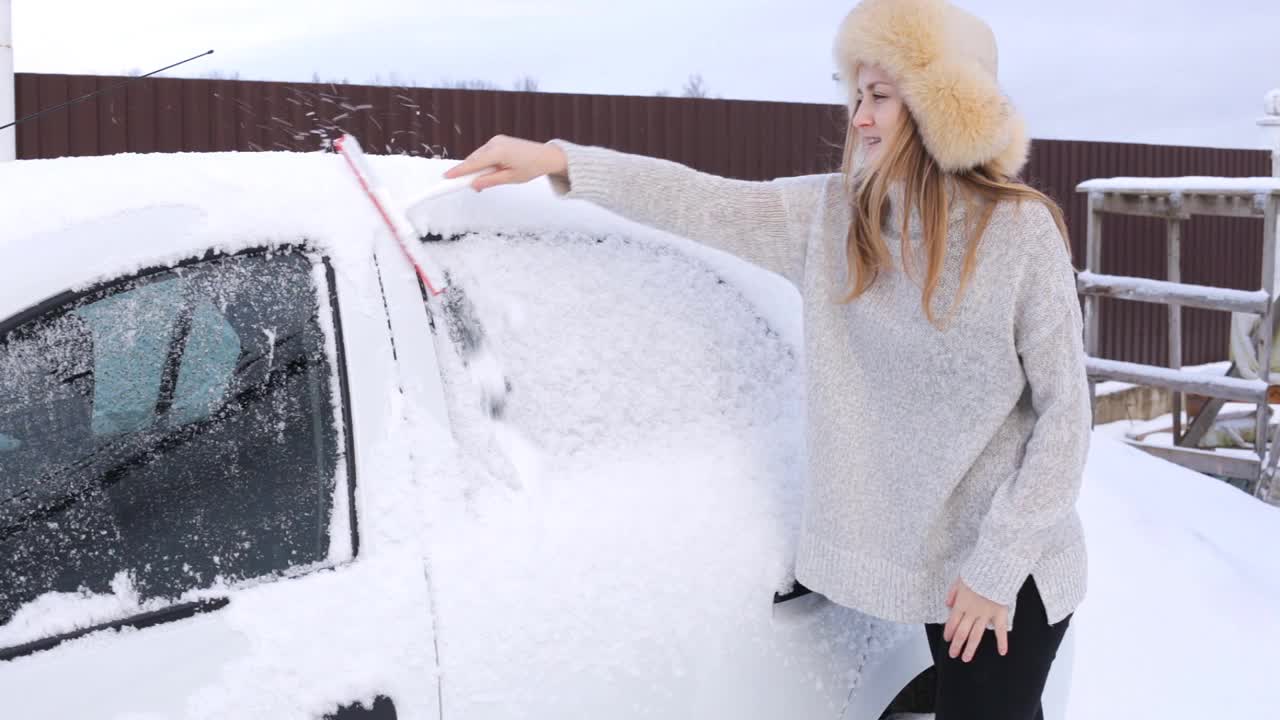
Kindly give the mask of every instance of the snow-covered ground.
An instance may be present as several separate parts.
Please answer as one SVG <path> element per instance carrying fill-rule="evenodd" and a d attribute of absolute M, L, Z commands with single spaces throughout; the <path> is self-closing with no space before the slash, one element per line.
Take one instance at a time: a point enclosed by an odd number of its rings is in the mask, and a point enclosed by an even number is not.
<path fill-rule="evenodd" d="M 1115 439 L 1114 428 L 1102 427 L 1095 432 L 1080 503 L 1090 554 L 1089 595 L 1076 620 L 1077 644 L 1069 717 L 1082 720 L 1097 718 L 1152 718 L 1158 720 L 1202 720 L 1206 718 L 1275 718 L 1280 712 L 1276 688 L 1280 681 L 1280 508 L 1269 506 L 1224 483 L 1154 458 Z"/>

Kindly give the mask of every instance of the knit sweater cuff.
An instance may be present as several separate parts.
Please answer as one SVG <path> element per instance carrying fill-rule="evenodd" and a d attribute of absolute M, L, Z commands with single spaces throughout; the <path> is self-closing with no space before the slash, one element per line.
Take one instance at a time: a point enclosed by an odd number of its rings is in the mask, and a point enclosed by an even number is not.
<path fill-rule="evenodd" d="M 1008 551 L 1007 544 L 996 543 L 987 536 L 982 536 L 962 568 L 960 577 L 969 588 L 986 599 L 1008 607 L 1014 602 L 1020 589 L 1031 572 L 1034 562 Z"/>
<path fill-rule="evenodd" d="M 606 197 L 609 185 L 610 165 L 609 157 L 613 152 L 603 148 L 577 145 L 563 140 L 555 139 L 546 143 L 560 149 L 566 155 L 566 176 L 548 176 L 555 194 L 568 198 L 598 202 Z"/>

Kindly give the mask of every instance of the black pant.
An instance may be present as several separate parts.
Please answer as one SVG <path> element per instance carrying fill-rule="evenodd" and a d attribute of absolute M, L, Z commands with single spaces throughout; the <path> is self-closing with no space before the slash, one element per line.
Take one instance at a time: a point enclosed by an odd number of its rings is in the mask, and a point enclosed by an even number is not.
<path fill-rule="evenodd" d="M 1035 584 L 1030 577 L 1018 593 L 1013 630 L 1008 634 L 1009 652 L 1003 657 L 999 655 L 993 631 L 985 632 L 974 658 L 968 663 L 949 657 L 950 644 L 942 640 L 944 624 L 927 624 L 925 628 L 937 671 L 936 720 L 1043 720 L 1041 697 L 1053 661 L 1067 629 L 1070 617 L 1054 625 L 1048 625 L 1046 612 Z"/>

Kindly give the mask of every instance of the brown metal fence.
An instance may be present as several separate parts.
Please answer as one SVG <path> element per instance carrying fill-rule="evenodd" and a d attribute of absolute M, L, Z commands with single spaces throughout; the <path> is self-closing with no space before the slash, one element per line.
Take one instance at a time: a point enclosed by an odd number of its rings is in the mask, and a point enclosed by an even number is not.
<path fill-rule="evenodd" d="M 17 127 L 18 157 L 27 159 L 137 152 L 317 150 L 342 131 L 356 134 L 368 151 L 461 158 L 495 133 L 505 133 L 541 141 L 555 137 L 671 159 L 708 172 L 748 180 L 831 171 L 838 166 L 845 116 L 841 106 L 730 100 L 612 96 L 196 79 L 150 78 Z M 1073 189 L 1078 182 L 1092 177 L 1188 175 L 1248 176 L 1269 174 L 1268 153 L 1255 151 L 1048 140 L 1035 142 L 1026 178 L 1066 208 L 1078 265 L 1083 263 L 1086 202 Z M 1261 253 L 1261 221 L 1197 218 L 1185 230 L 1182 260 L 1184 282 L 1256 290 Z M 1110 358 L 1163 364 L 1168 319 L 1163 307 L 1106 299 L 1102 304 L 1103 355 Z M 1107 221 L 1103 272 L 1160 278 L 1164 270 L 1163 224 L 1158 220 L 1115 217 Z M 18 118 L 118 82 L 118 77 L 18 74 L 16 92 Z M 1214 362 L 1226 357 L 1229 316 L 1187 308 L 1184 323 L 1184 363 Z"/>
<path fill-rule="evenodd" d="M 689 99 L 218 80 L 154 78 L 137 81 L 121 90 L 18 126 L 18 158 L 39 158 L 131 152 L 315 150 L 342 131 L 354 133 L 369 152 L 461 157 L 498 132 L 544 141 L 556 137 L 675 159 L 703 170 L 729 176 L 758 179 L 822 171 L 836 161 L 840 108 L 825 105 Z M 121 78 L 18 74 L 16 91 L 18 117 L 118 82 Z"/>

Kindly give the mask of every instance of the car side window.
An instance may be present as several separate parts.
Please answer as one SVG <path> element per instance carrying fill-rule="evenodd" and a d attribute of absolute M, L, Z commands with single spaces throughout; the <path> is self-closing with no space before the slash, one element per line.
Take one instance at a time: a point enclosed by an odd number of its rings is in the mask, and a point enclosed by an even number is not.
<path fill-rule="evenodd" d="M 123 572 L 140 598 L 175 598 L 194 588 L 308 568 L 351 553 L 351 535 L 333 537 L 335 493 L 346 484 L 335 363 L 327 354 L 316 260 L 301 252 L 261 252 L 222 257 L 144 275 L 94 291 L 10 328 L 0 323 L 0 627 L 23 605 L 49 592 L 111 593 L 113 579 Z"/>

